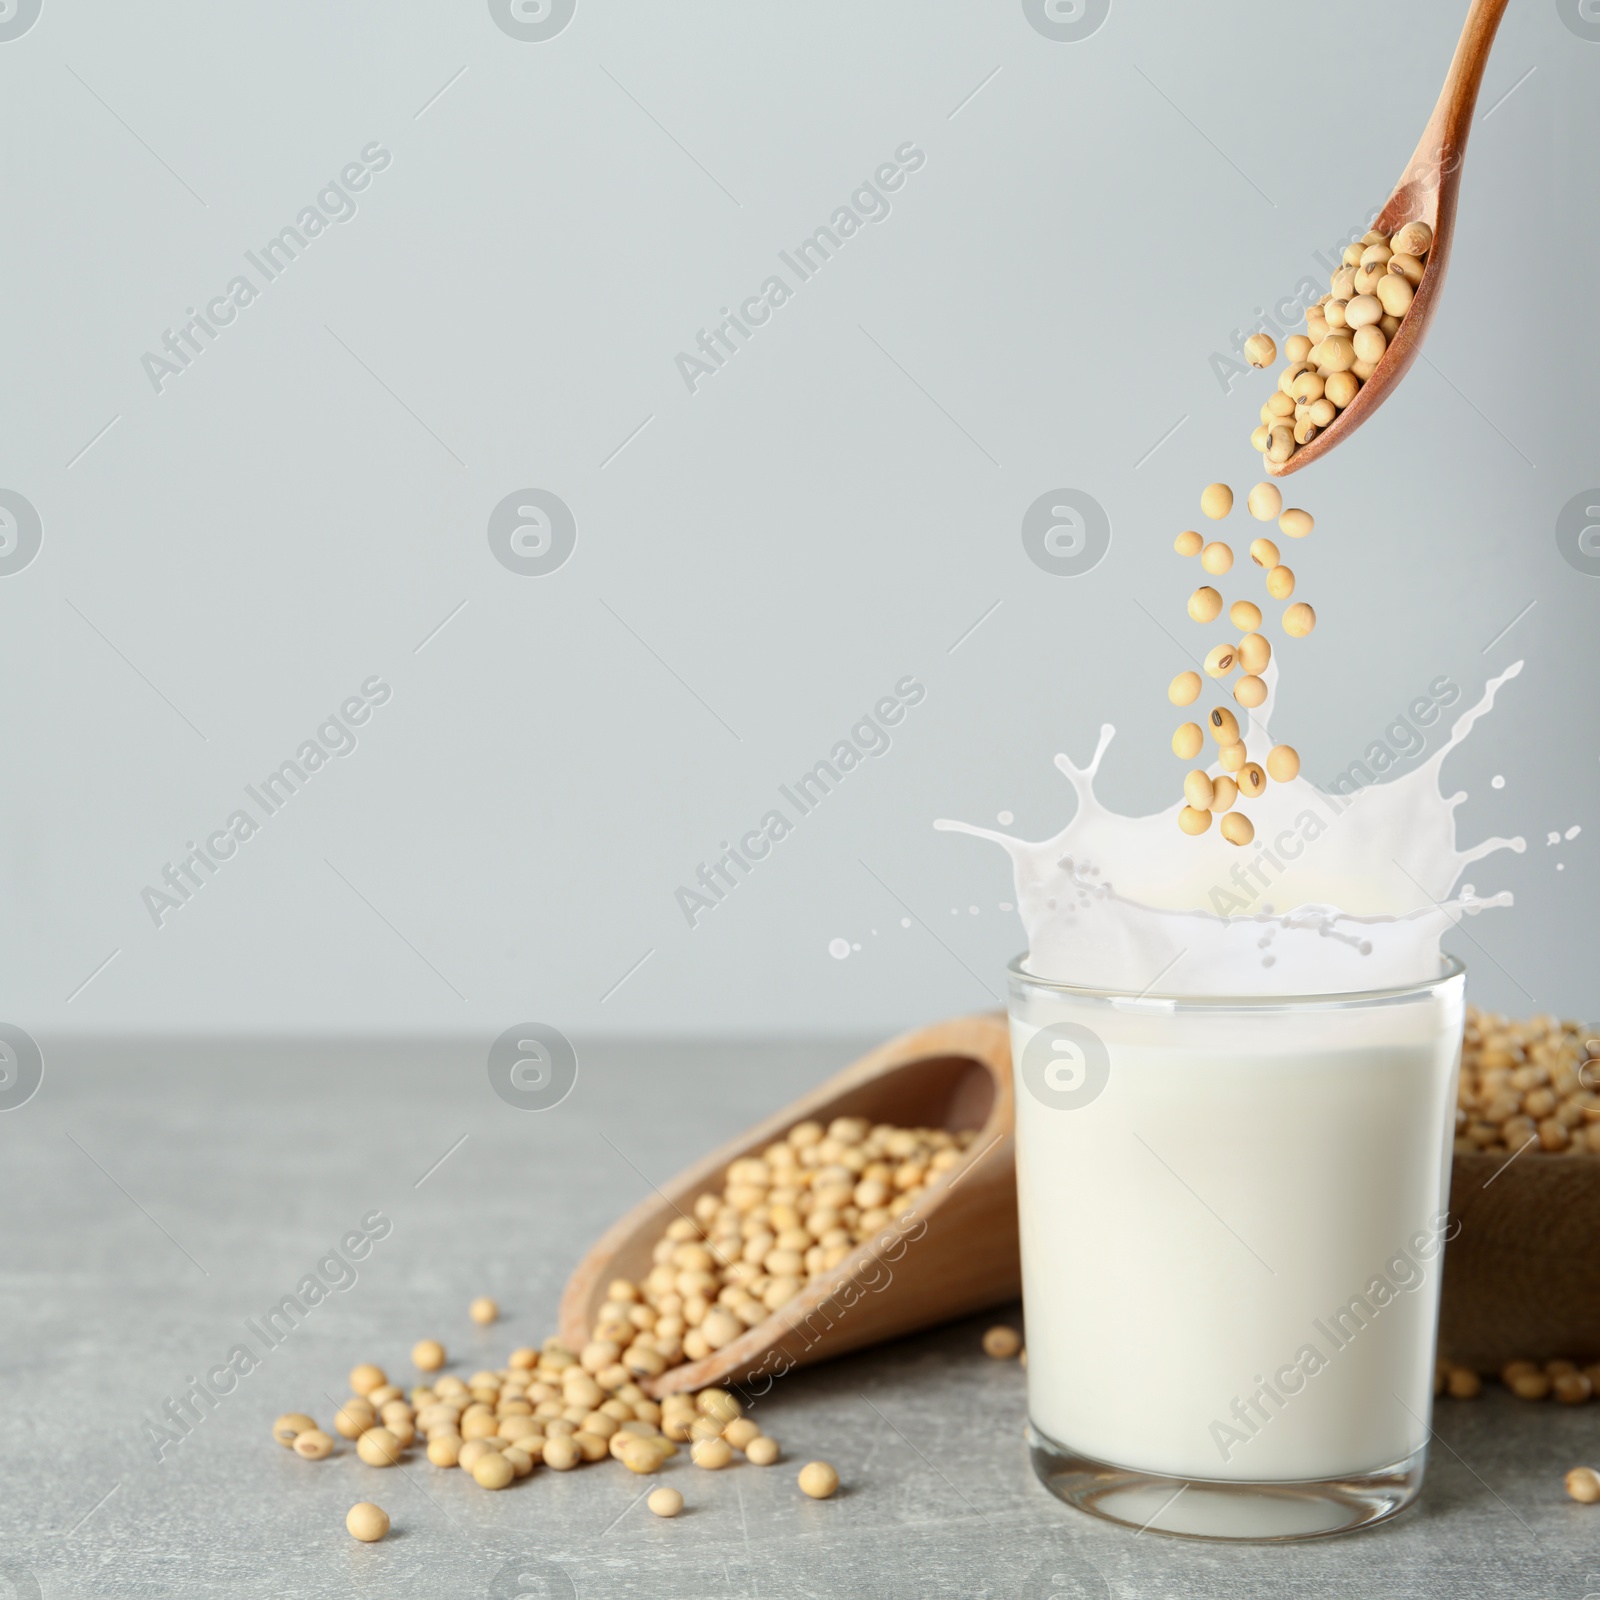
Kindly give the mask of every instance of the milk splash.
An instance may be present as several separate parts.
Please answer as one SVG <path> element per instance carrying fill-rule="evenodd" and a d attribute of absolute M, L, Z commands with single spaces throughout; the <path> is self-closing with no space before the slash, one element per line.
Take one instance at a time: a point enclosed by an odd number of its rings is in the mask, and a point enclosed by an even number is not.
<path fill-rule="evenodd" d="M 1456 720 L 1447 741 L 1427 761 L 1395 779 L 1340 795 L 1324 793 L 1302 777 L 1269 787 L 1248 809 L 1257 834 L 1251 847 L 1235 848 L 1214 829 L 1196 838 L 1180 832 L 1176 819 L 1182 801 L 1153 816 L 1129 817 L 1108 811 L 1094 797 L 1094 780 L 1115 730 L 1105 724 L 1091 762 L 1080 768 L 1059 754 L 1055 761 L 1077 794 L 1077 812 L 1059 835 L 1036 844 L 990 829 L 942 819 L 934 827 L 994 840 L 1012 857 L 1018 904 L 1030 942 L 1026 968 L 1042 978 L 1083 987 L 1175 996 L 1327 994 L 1397 987 L 1427 980 L 1439 972 L 1441 935 L 1464 915 L 1513 902 L 1509 891 L 1481 900 L 1469 883 L 1448 900 L 1466 866 L 1500 849 L 1525 850 L 1523 838 L 1491 838 L 1465 850 L 1457 849 L 1455 812 L 1467 793 L 1443 794 L 1439 782 L 1443 760 L 1493 706 L 1499 688 L 1523 669 L 1520 660 L 1488 684 L 1480 701 Z M 1270 747 L 1265 707 L 1252 711 L 1245 737 L 1252 750 Z M 1265 673 L 1275 689 L 1276 662 Z"/>

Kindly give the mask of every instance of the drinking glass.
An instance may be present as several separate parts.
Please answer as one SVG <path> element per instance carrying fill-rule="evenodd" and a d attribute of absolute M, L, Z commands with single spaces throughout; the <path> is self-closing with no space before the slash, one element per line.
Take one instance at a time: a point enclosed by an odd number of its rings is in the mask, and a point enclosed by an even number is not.
<path fill-rule="evenodd" d="M 1362 993 L 1296 997 L 1184 998 L 1077 988 L 1031 976 L 1019 958 L 1010 965 L 1010 1019 L 1016 1088 L 1018 1181 L 1032 1452 L 1037 1475 L 1059 1498 L 1096 1515 L 1152 1531 L 1214 1539 L 1281 1540 L 1339 1533 L 1392 1516 L 1417 1496 L 1425 1466 L 1464 999 L 1464 968 L 1451 958 L 1430 982 Z"/>

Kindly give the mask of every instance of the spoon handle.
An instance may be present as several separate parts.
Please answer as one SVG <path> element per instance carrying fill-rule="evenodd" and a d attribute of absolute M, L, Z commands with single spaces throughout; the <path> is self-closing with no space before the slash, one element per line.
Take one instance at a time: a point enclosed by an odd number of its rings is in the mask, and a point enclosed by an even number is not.
<path fill-rule="evenodd" d="M 1453 212 L 1456 187 L 1484 71 L 1508 0 L 1472 0 L 1459 40 L 1437 102 L 1404 174 L 1377 224 L 1387 232 L 1409 220 L 1425 220 L 1437 230 L 1441 202 Z"/>
<path fill-rule="evenodd" d="M 1509 0 L 1473 0 L 1434 114 L 1441 121 L 1441 149 L 1446 152 L 1453 152 L 1458 163 L 1465 145 L 1483 76 L 1499 25 Z"/>

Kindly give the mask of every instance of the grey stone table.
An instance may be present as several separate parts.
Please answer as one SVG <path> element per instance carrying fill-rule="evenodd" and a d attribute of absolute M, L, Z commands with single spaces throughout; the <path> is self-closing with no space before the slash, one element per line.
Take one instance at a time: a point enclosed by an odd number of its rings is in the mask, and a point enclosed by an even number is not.
<path fill-rule="evenodd" d="M 327 1419 L 352 1363 L 370 1358 L 401 1374 L 417 1337 L 440 1337 L 460 1370 L 502 1364 L 509 1349 L 551 1332 L 560 1288 L 586 1242 L 648 1186 L 851 1059 L 852 1044 L 581 1044 L 579 1082 L 561 1106 L 534 1115 L 505 1105 L 488 1083 L 485 1044 L 45 1043 L 46 1077 L 32 1101 L 0 1117 L 3 1316 L 0 1332 L 0 1597 L 370 1596 L 911 1597 L 1302 1597 L 1600 1596 L 1600 1512 L 1564 1498 L 1564 1468 L 1600 1456 L 1600 1409 L 1521 1405 L 1500 1394 L 1444 1405 L 1422 1502 L 1393 1524 L 1349 1538 L 1287 1547 L 1202 1546 L 1123 1531 L 1065 1509 L 1033 1480 L 1025 1453 L 1023 1372 L 978 1352 L 982 1319 L 788 1377 L 761 1406 L 761 1420 L 786 1448 L 785 1465 L 704 1473 L 679 1457 L 664 1474 L 689 1501 L 679 1520 L 657 1521 L 639 1502 L 645 1485 L 611 1462 L 561 1476 L 546 1470 L 495 1495 L 425 1463 L 371 1470 L 347 1448 L 325 1463 L 304 1463 L 269 1440 L 270 1420 L 293 1408 Z M 272 1348 L 251 1327 L 374 1210 L 391 1224 L 335 1290 Z M 243 1341 L 260 1363 L 158 1459 L 153 1426 L 193 1378 L 217 1370 Z M 370 1497 L 390 1511 L 395 1532 L 377 1546 L 358 1546 L 342 1528 L 346 1508 Z M 835 1500 L 812 1503 L 794 1488 L 795 1465 L 817 1455 L 834 1462 L 846 1486 Z M 483 1331 L 466 1318 L 468 1300 L 485 1292 L 501 1301 L 503 1321 Z"/>

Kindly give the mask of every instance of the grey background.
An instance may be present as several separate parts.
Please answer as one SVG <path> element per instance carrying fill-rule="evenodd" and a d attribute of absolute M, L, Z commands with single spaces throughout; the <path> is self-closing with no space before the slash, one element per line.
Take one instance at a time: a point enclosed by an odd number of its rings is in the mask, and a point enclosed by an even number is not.
<path fill-rule="evenodd" d="M 1179 618 L 1187 575 L 1165 554 L 1207 480 L 1259 475 L 1246 438 L 1269 380 L 1257 374 L 1225 393 L 1207 363 L 1387 195 L 1434 102 L 1463 7 L 1121 4 L 1077 43 L 1045 38 L 1017 3 L 670 7 L 586 0 L 555 38 L 520 43 L 479 3 L 131 7 L 46 0 L 34 26 L 0 45 L 0 197 L 4 218 L 0 483 L 38 508 L 43 549 L 0 583 L 0 1009 L 36 1036 L 218 1030 L 496 1034 L 524 1017 L 576 1032 L 878 1030 L 992 1002 L 1020 936 L 1002 855 L 931 831 L 936 815 L 1054 832 L 1071 802 L 1050 758 L 1087 755 L 1103 720 L 1119 725 L 1103 788 L 1117 807 L 1153 811 L 1173 792 L 1164 689 L 1178 650 L 1149 616 Z M 1323 621 L 1282 686 L 1280 723 L 1318 777 L 1340 770 L 1441 673 L 1475 699 L 1486 676 L 1525 655 L 1528 669 L 1446 776 L 1468 791 L 1461 836 L 1523 831 L 1531 847 L 1471 875 L 1519 900 L 1456 938 L 1480 1001 L 1516 1010 L 1592 1011 L 1598 580 L 1566 564 L 1554 540 L 1559 508 L 1600 480 L 1592 402 L 1600 54 L 1547 0 L 1516 0 L 1502 28 L 1472 136 L 1452 279 L 1423 361 L 1373 427 L 1292 485 L 1320 525 L 1295 562 Z M 394 687 L 352 754 L 321 774 L 188 905 L 153 927 L 139 892 L 374 673 Z M 692 932 L 673 892 L 908 673 L 928 688 L 893 739 Z M 673 360 L 907 140 L 927 157 L 873 223 L 692 396 Z M 335 226 L 158 397 L 139 360 L 373 140 L 393 157 Z M 1065 485 L 1095 497 L 1114 529 L 1108 556 L 1084 576 L 1049 577 L 1023 553 L 1021 517 L 1040 494 Z M 489 552 L 489 512 L 523 486 L 558 494 L 577 520 L 577 550 L 554 574 L 517 576 Z"/>

